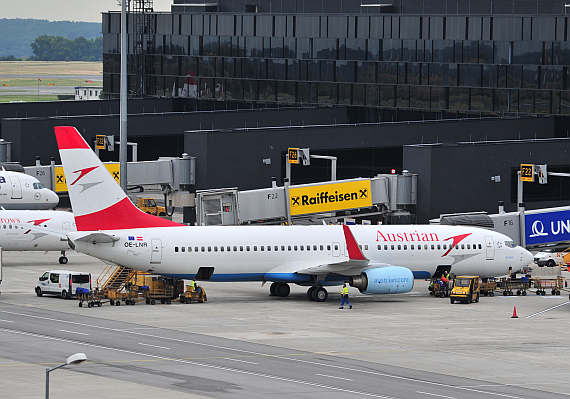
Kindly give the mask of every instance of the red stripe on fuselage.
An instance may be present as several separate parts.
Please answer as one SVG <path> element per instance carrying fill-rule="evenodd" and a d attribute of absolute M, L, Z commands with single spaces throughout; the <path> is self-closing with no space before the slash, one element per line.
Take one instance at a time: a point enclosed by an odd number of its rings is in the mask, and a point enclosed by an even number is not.
<path fill-rule="evenodd" d="M 59 149 L 90 149 L 89 145 L 88 145 L 84 139 L 79 133 L 75 127 L 67 126 L 59 126 L 54 128 Z"/>
<path fill-rule="evenodd" d="M 93 213 L 75 217 L 77 231 L 110 230 L 115 230 L 156 227 L 165 227 L 184 226 L 184 225 L 144 213 L 134 206 L 127 197 L 113 205 L 103 210 Z"/>

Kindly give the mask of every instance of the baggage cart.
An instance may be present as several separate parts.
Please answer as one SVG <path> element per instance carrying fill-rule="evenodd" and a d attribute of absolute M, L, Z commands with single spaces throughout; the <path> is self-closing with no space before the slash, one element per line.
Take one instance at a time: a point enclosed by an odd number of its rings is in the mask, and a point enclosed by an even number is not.
<path fill-rule="evenodd" d="M 560 276 L 557 276 L 556 279 L 548 279 L 534 278 L 534 287 L 536 288 L 535 295 L 546 295 L 546 291 L 549 290 L 552 295 L 559 295 L 563 289 L 564 277 Z"/>
<path fill-rule="evenodd" d="M 200 303 L 207 301 L 207 297 L 205 289 L 201 286 L 197 286 L 195 291 L 191 285 L 186 285 L 186 290 L 180 297 L 180 303 L 186 303 L 190 304 L 193 301 Z"/>
<path fill-rule="evenodd" d="M 108 302 L 104 292 L 98 289 L 90 291 L 85 288 L 78 287 L 76 291 L 76 296 L 79 302 L 78 306 L 83 308 L 83 303 L 85 302 L 89 308 L 97 306 L 97 307 L 101 307 L 103 303 Z"/>
<path fill-rule="evenodd" d="M 486 278 L 480 285 L 480 292 L 482 295 L 487 296 L 493 297 L 494 296 L 494 292 L 497 288 L 497 282 L 495 278 Z"/>

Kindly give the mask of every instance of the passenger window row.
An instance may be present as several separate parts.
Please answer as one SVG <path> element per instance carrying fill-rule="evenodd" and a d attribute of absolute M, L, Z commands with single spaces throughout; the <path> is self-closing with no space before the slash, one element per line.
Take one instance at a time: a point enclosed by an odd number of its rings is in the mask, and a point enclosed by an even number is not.
<path fill-rule="evenodd" d="M 226 246 L 208 246 L 182 247 L 174 246 L 174 252 L 246 252 L 251 251 L 258 252 L 256 251 L 268 252 L 275 251 L 273 252 L 304 251 L 318 251 L 331 250 L 331 245 L 324 245 L 295 245 L 283 246 L 285 245 L 277 246 Z M 335 250 L 338 250 L 338 246 L 335 244 Z"/>
<path fill-rule="evenodd" d="M 383 244 L 385 245 L 377 245 L 377 250 L 408 250 L 408 246 L 410 250 L 441 250 L 452 249 L 452 245 L 442 244 L 430 244 L 432 245 L 425 244 L 421 245 L 409 244 L 411 245 L 403 244 L 395 245 L 393 244 L 389 245 Z M 482 250 L 482 244 L 456 244 L 454 249 L 460 249 L 464 250 L 477 249 Z"/>

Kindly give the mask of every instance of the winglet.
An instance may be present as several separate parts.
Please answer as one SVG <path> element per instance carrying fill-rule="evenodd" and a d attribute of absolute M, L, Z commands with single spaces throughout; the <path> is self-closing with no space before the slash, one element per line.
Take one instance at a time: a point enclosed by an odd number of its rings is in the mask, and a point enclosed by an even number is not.
<path fill-rule="evenodd" d="M 343 229 L 348 252 L 350 260 L 354 260 L 369 261 L 363 254 L 350 229 L 347 225 L 343 225 Z"/>

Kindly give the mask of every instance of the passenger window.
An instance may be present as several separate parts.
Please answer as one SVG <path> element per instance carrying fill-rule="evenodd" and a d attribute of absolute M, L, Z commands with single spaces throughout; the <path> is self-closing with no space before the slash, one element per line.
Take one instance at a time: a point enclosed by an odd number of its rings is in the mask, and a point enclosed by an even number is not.
<path fill-rule="evenodd" d="M 457 244 L 456 243 L 455 249 L 459 249 L 459 245 Z"/>
<path fill-rule="evenodd" d="M 234 252 L 237 252 L 237 246 L 234 246 L 233 249 Z"/>
<path fill-rule="evenodd" d="M 285 251 L 285 246 L 281 246 L 281 251 L 285 252 L 283 251 Z"/>
<path fill-rule="evenodd" d="M 362 250 L 362 245 L 358 245 L 359 249 Z"/>
<path fill-rule="evenodd" d="M 330 251 L 331 250 L 331 246 L 329 245 L 327 245 L 327 251 Z"/>
<path fill-rule="evenodd" d="M 322 245 L 320 245 L 320 250 L 323 251 L 324 250 L 324 246 Z"/>
<path fill-rule="evenodd" d="M 294 247 L 294 251 L 298 251 L 296 250 L 298 249 L 296 245 Z"/>
<path fill-rule="evenodd" d="M 201 247 L 201 251 L 204 252 L 205 252 L 205 247 Z"/>
<path fill-rule="evenodd" d="M 260 246 L 260 251 L 264 251 L 264 246 Z"/>
<path fill-rule="evenodd" d="M 401 250 L 401 245 L 399 245 L 397 246 L 398 250 Z"/>
<path fill-rule="evenodd" d="M 439 250 L 441 249 L 441 245 L 439 243 L 437 246 L 438 251 Z"/>
<path fill-rule="evenodd" d="M 470 249 L 470 244 L 467 244 L 467 249 Z"/>
<path fill-rule="evenodd" d="M 482 249 L 482 245 L 480 244 L 478 245 L 479 249 Z"/>
<path fill-rule="evenodd" d="M 365 245 L 365 250 L 368 250 L 368 245 Z"/>
<path fill-rule="evenodd" d="M 434 244 L 432 244 L 431 247 L 432 250 L 436 249 L 435 248 Z"/>
<path fill-rule="evenodd" d="M 394 250 L 395 246 L 393 245 L 391 245 L 391 250 Z"/>
<path fill-rule="evenodd" d="M 304 250 L 304 246 L 302 244 L 300 247 L 301 252 L 302 251 Z"/>
<path fill-rule="evenodd" d="M 461 249 L 464 250 L 465 249 L 465 245 L 463 244 L 461 244 Z"/>
<path fill-rule="evenodd" d="M 223 251 L 225 250 L 223 246 L 221 246 L 220 249 L 221 252 L 225 252 Z"/>
<path fill-rule="evenodd" d="M 174 247 L 174 252 L 178 252 L 178 247 Z"/>
<path fill-rule="evenodd" d="M 420 250 L 421 250 L 421 245 L 418 245 L 417 249 Z"/>
<path fill-rule="evenodd" d="M 335 252 L 337 250 L 339 250 L 339 249 L 338 245 L 335 245 L 334 248 Z"/>
<path fill-rule="evenodd" d="M 218 251 L 218 247 L 216 246 L 214 246 L 214 252 L 217 252 Z"/>
<path fill-rule="evenodd" d="M 278 246 L 274 246 L 274 250 L 277 251 L 279 250 L 279 247 Z"/>
<path fill-rule="evenodd" d="M 185 247 L 181 247 L 181 252 L 185 252 Z"/>
<path fill-rule="evenodd" d="M 250 251 L 250 246 L 246 246 L 246 251 Z"/>
<path fill-rule="evenodd" d="M 291 251 L 292 248 L 290 247 L 292 246 L 288 246 L 288 251 Z"/>
<path fill-rule="evenodd" d="M 199 248 L 197 247 L 195 247 L 195 252 L 199 252 Z"/>
<path fill-rule="evenodd" d="M 257 246 L 253 246 L 253 251 L 257 251 Z"/>
<path fill-rule="evenodd" d="M 314 252 L 315 251 L 317 251 L 317 247 L 315 244 L 313 247 Z"/>
<path fill-rule="evenodd" d="M 443 249 L 446 250 L 447 249 L 447 245 L 445 244 L 443 244 Z"/>
<path fill-rule="evenodd" d="M 307 245 L 307 251 L 310 251 L 311 250 L 311 246 L 309 245 Z"/>
<path fill-rule="evenodd" d="M 388 250 L 388 246 L 386 245 L 384 245 L 384 250 Z"/>
<path fill-rule="evenodd" d="M 188 252 L 192 252 L 192 247 L 188 247 Z"/>
<path fill-rule="evenodd" d="M 416 247 L 412 244 L 410 247 L 411 250 L 414 250 L 415 248 Z"/>
<path fill-rule="evenodd" d="M 407 245 L 404 245 L 403 248 L 405 250 L 407 250 Z"/>
<path fill-rule="evenodd" d="M 208 252 L 211 252 L 212 251 L 212 247 L 210 246 L 208 246 Z"/>
<path fill-rule="evenodd" d="M 428 246 L 426 243 L 424 246 L 425 251 L 426 250 L 428 250 Z"/>

